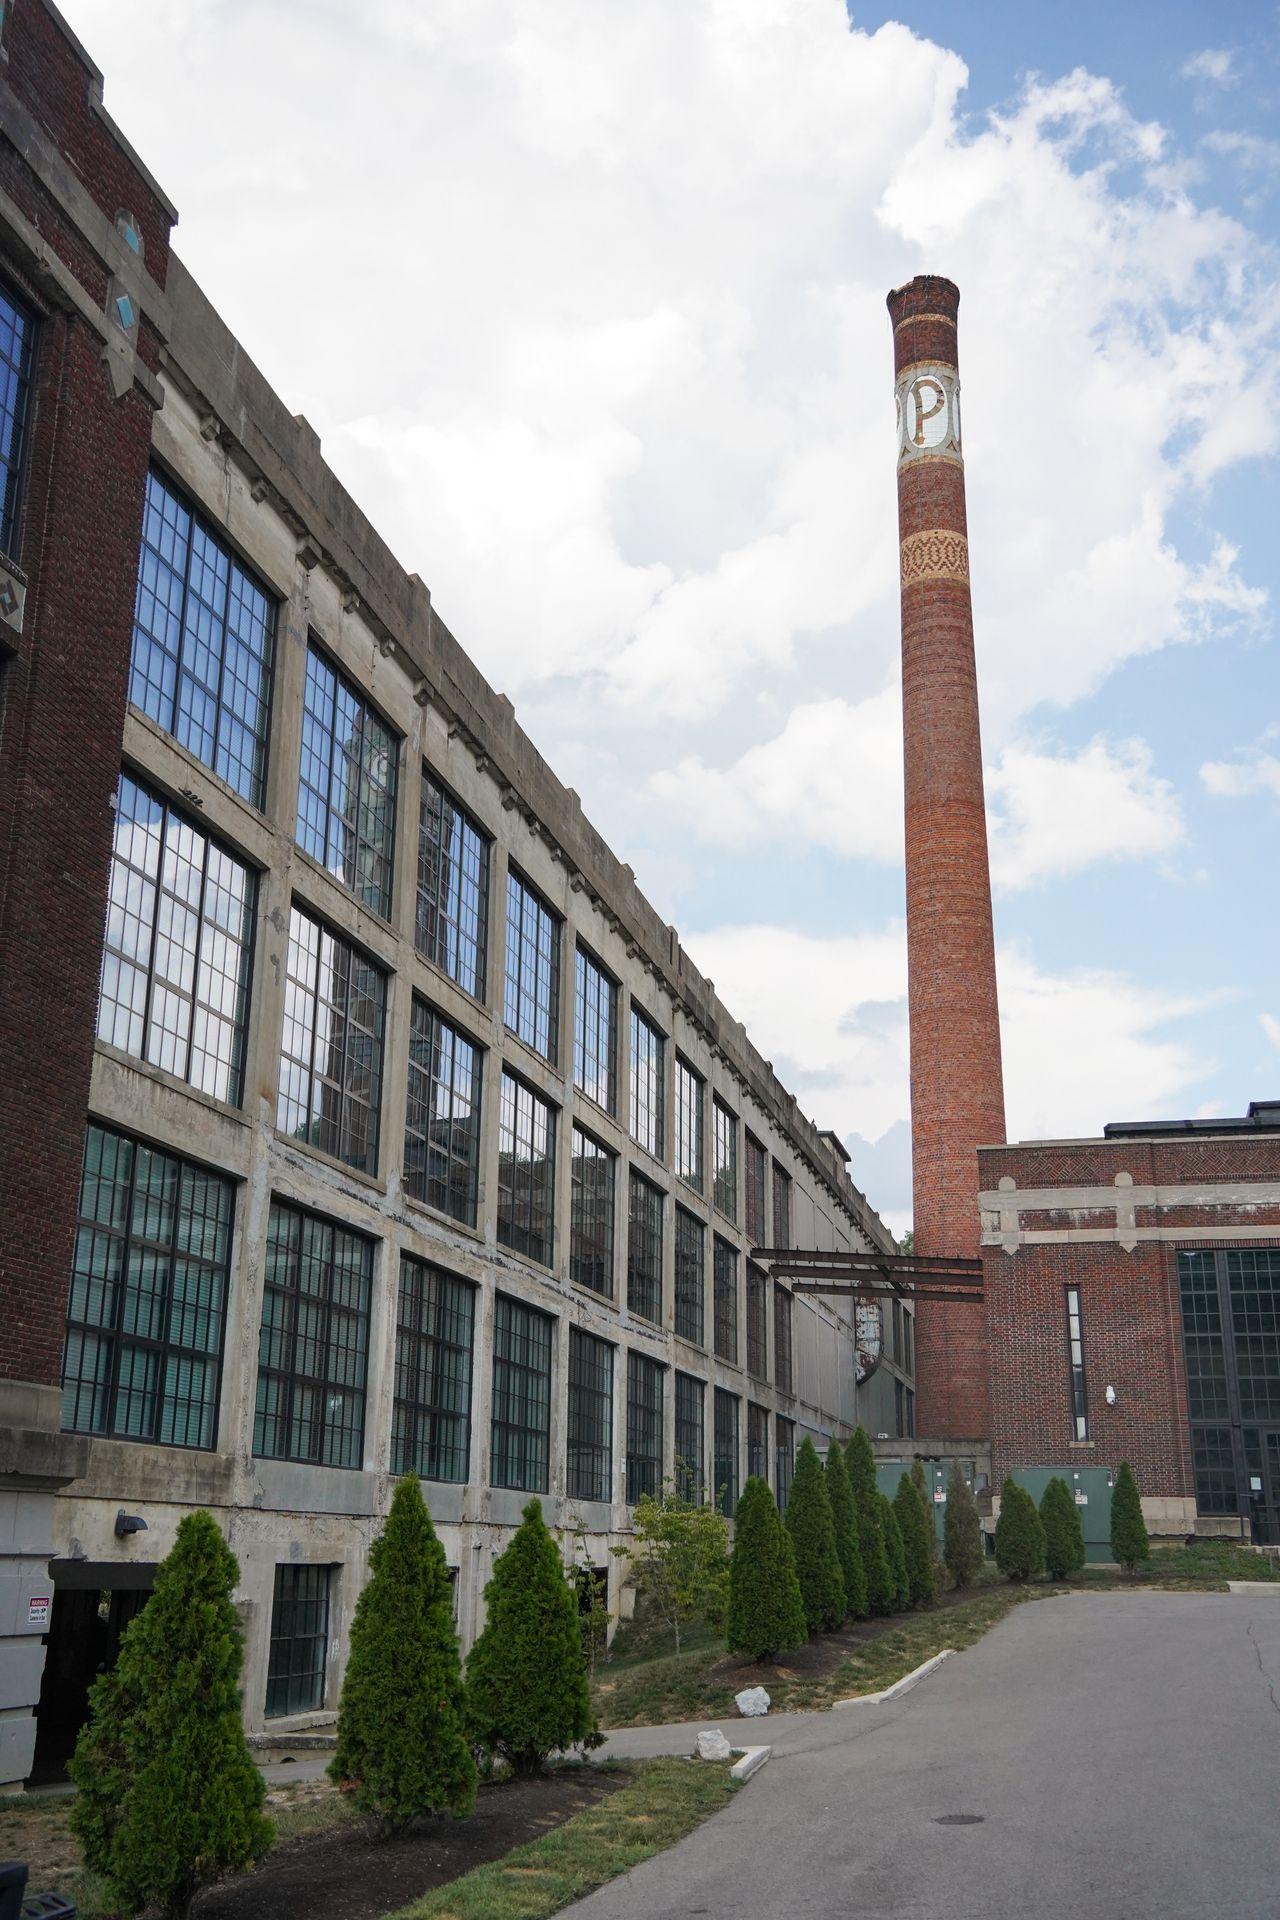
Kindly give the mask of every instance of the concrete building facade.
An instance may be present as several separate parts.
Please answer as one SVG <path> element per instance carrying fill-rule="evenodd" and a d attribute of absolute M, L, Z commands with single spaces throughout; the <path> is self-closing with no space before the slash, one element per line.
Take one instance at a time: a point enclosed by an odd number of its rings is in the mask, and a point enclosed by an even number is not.
<path fill-rule="evenodd" d="M 0 1732 L 0 1784 L 61 1761 L 82 1715 L 85 1685 L 141 1602 L 185 1512 L 214 1511 L 241 1563 L 249 1729 L 304 1733 L 333 1715 L 351 1613 L 396 1474 L 418 1470 L 452 1569 L 463 1641 L 478 1630 L 491 1563 L 531 1495 L 623 1605 L 622 1544 L 636 1498 L 672 1478 L 730 1503 L 749 1472 L 764 1472 L 784 1499 L 796 1444 L 851 1430 L 908 1435 L 915 1420 L 910 1306 L 870 1357 L 852 1305 L 794 1297 L 749 1259 L 754 1246 L 891 1249 L 893 1240 L 849 1179 L 840 1142 L 810 1123 L 491 688 L 325 465 L 317 437 L 271 390 L 167 245 L 173 210 L 101 110 L 101 79 L 46 0 L 6 9 L 0 87 L 0 311 L 11 336 L 4 480 L 13 501 L 0 572 L 26 600 L 0 683 L 0 802 L 5 814 L 0 990 L 0 1096 L 7 1141 L 0 1237 Z"/>

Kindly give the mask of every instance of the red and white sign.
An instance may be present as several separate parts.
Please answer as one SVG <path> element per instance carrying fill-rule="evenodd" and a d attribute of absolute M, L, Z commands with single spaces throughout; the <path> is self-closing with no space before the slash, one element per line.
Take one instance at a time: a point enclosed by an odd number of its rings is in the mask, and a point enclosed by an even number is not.
<path fill-rule="evenodd" d="M 47 1628 L 50 1620 L 51 1598 L 47 1595 L 34 1595 L 28 1598 L 28 1628 Z"/>

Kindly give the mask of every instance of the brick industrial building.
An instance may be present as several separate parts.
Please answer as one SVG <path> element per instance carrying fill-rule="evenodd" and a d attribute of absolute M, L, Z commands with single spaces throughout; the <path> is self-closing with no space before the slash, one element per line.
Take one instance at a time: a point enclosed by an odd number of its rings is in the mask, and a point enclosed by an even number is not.
<path fill-rule="evenodd" d="M 247 1724 L 294 1732 L 331 1713 L 368 1548 L 398 1472 L 420 1471 L 456 1580 L 458 1625 L 471 1638 L 493 1557 L 531 1492 L 557 1524 L 579 1525 L 616 1604 L 633 1501 L 675 1473 L 730 1500 L 747 1473 L 765 1473 L 784 1498 L 799 1437 L 912 1430 L 911 1308 L 894 1314 L 889 1352 L 852 1302 L 795 1297 L 748 1258 L 758 1245 L 890 1250 L 894 1242 L 849 1180 L 840 1141 L 810 1124 L 565 789 L 330 472 L 308 422 L 289 413 L 168 248 L 175 211 L 103 110 L 101 78 L 51 5 L 20 0 L 0 20 L 0 1122 L 0 1784 L 63 1758 L 83 1712 L 85 1686 L 140 1603 L 185 1511 L 210 1507 L 241 1561 Z"/>
<path fill-rule="evenodd" d="M 1105 1552 L 1106 1482 L 1124 1458 L 1135 1466 L 1149 1523 L 1157 1533 L 1223 1532 L 1280 1542 L 1280 1103 L 1254 1102 L 1244 1119 L 1107 1126 L 1103 1139 L 1006 1144 L 966 530 L 957 343 L 958 291 L 949 281 L 925 276 L 889 295 L 897 386 L 914 1209 L 917 1252 L 982 1257 L 984 1301 L 918 1306 L 917 1333 L 921 1446 L 989 1457 L 996 1488 L 1011 1470 L 1040 1483 L 1049 1471 L 1064 1471 L 1076 1486 L 1092 1547 Z"/>

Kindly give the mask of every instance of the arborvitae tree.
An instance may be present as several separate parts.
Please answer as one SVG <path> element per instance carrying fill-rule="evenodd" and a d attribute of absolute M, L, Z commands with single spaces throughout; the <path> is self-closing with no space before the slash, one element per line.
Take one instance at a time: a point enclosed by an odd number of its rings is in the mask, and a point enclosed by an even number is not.
<path fill-rule="evenodd" d="M 870 1613 L 883 1615 L 894 1611 L 897 1596 L 896 1583 L 888 1559 L 879 1513 L 875 1461 L 869 1437 L 859 1425 L 846 1445 L 846 1463 L 858 1519 L 858 1542 L 867 1584 L 868 1601 Z"/>
<path fill-rule="evenodd" d="M 935 1597 L 932 1519 L 912 1476 L 905 1472 L 901 1477 L 893 1506 L 903 1540 L 911 1604 L 915 1606 L 931 1605 Z"/>
<path fill-rule="evenodd" d="M 496 1562 L 485 1590 L 486 1624 L 469 1653 L 466 1668 L 467 1717 L 474 1742 L 488 1755 L 504 1758 L 519 1777 L 537 1774 L 549 1754 L 595 1736 L 575 1592 L 565 1573 L 557 1546 L 544 1521 L 540 1502 L 534 1497 L 525 1507 L 521 1524 Z"/>
<path fill-rule="evenodd" d="M 730 1566 L 727 1635 L 728 1649 L 756 1660 L 771 1659 L 779 1652 L 803 1645 L 809 1634 L 790 1535 L 778 1511 L 772 1491 L 765 1480 L 754 1475 L 748 1479 L 735 1511 L 734 1547 Z"/>
<path fill-rule="evenodd" d="M 351 1628 L 349 1657 L 339 1708 L 336 1751 L 328 1770 L 334 1780 L 355 1782 L 355 1805 L 379 1818 L 384 1833 L 397 1831 L 427 1813 L 469 1814 L 475 1805 L 477 1778 L 465 1725 L 461 1665 L 447 1565 L 415 1474 L 397 1484 L 386 1524 L 370 1550 L 371 1577 L 358 1597 Z"/>
<path fill-rule="evenodd" d="M 943 1559 L 956 1589 L 964 1589 L 973 1582 L 984 1556 L 980 1524 L 974 1496 L 958 1462 L 953 1466 L 948 1480 L 944 1524 Z"/>
<path fill-rule="evenodd" d="M 1134 1574 L 1139 1563 L 1150 1558 L 1150 1545 L 1142 1513 L 1140 1495 L 1131 1467 L 1124 1461 L 1119 1470 L 1112 1496 L 1111 1517 L 1111 1549 L 1113 1558 L 1127 1574 Z"/>
<path fill-rule="evenodd" d="M 893 1504 L 884 1494 L 876 1493 L 882 1534 L 894 1584 L 894 1611 L 906 1610 L 911 1604 L 911 1592 L 905 1545 Z"/>
<path fill-rule="evenodd" d="M 1041 1499 L 1039 1512 L 1046 1543 L 1046 1570 L 1051 1579 L 1063 1579 L 1080 1570 L 1085 1565 L 1085 1545 L 1081 1517 L 1070 1488 L 1064 1478 L 1055 1475 L 1048 1482 Z"/>
<path fill-rule="evenodd" d="M 262 1813 L 265 1787 L 245 1742 L 238 1685 L 244 1644 L 231 1598 L 240 1570 L 211 1514 L 199 1510 L 181 1520 L 174 1547 L 156 1571 L 153 1595 L 124 1635 L 115 1667 L 92 1684 L 88 1718 L 68 1770 L 79 1790 L 70 1818 L 88 1866 L 104 1878 L 114 1910 L 132 1915 L 153 1906 L 169 1920 L 181 1920 L 198 1890 L 227 1872 L 251 1866 L 269 1847 L 275 1830 Z"/>
<path fill-rule="evenodd" d="M 796 1570 L 809 1632 L 838 1627 L 845 1617 L 846 1605 L 843 1577 L 837 1551 L 831 1507 L 822 1466 L 811 1440 L 806 1437 L 798 1452 L 785 1520 L 793 1544 Z"/>
<path fill-rule="evenodd" d="M 1011 1580 L 1031 1580 L 1041 1576 L 1045 1563 L 1045 1534 L 1034 1501 L 1029 1493 L 1008 1476 L 1002 1489 L 1001 1508 L 995 1531 L 995 1551 L 998 1568 Z"/>
<path fill-rule="evenodd" d="M 828 1450 L 825 1468 L 828 1494 L 831 1505 L 837 1552 L 844 1581 L 847 1614 L 856 1618 L 865 1617 L 869 1611 L 866 1576 L 859 1547 L 857 1513 L 842 1446 L 834 1439 Z"/>

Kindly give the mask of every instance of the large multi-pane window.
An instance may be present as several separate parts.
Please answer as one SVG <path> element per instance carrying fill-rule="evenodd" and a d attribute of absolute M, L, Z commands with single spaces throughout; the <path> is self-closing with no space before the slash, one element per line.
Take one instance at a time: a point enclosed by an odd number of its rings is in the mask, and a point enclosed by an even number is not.
<path fill-rule="evenodd" d="M 556 1063 L 559 1010 L 560 922 L 546 903 L 514 870 L 509 870 L 507 893 L 504 1014 L 505 1027 L 552 1064 Z"/>
<path fill-rule="evenodd" d="M 675 1159 L 677 1175 L 697 1192 L 702 1193 L 704 1182 L 703 1127 L 704 1082 L 688 1063 L 677 1055 L 675 1069 Z"/>
<path fill-rule="evenodd" d="M 148 476 L 133 638 L 130 690 L 131 701 L 256 808 L 263 805 L 275 634 L 275 604 L 176 490 L 154 470 Z"/>
<path fill-rule="evenodd" d="M 778 1249 L 787 1249 L 791 1243 L 791 1177 L 775 1160 L 772 1167 L 772 1216 L 773 1246 Z"/>
<path fill-rule="evenodd" d="M 398 752 L 398 742 L 390 727 L 363 695 L 312 642 L 308 647 L 296 820 L 296 843 L 345 885 L 364 906 L 387 918 L 391 909 Z"/>
<path fill-rule="evenodd" d="M 579 945 L 575 957 L 574 1079 L 575 1085 L 611 1114 L 616 1112 L 618 987 L 589 952 Z"/>
<path fill-rule="evenodd" d="M 488 837 L 424 767 L 422 773 L 418 867 L 415 920 L 416 949 L 473 998 L 484 999 L 487 943 L 490 843 Z"/>
<path fill-rule="evenodd" d="M 461 1483 L 469 1478 L 471 1392 L 476 1288 L 428 1262 L 406 1255 L 401 1256 L 397 1309 L 391 1467 L 394 1474 L 414 1473 L 431 1480 Z"/>
<path fill-rule="evenodd" d="M 1178 1256 L 1184 1351 L 1197 1505 L 1202 1513 L 1248 1513 L 1259 1542 L 1275 1542 L 1277 1491 L 1280 1486 L 1280 1436 L 1260 1430 L 1280 1424 L 1280 1248 L 1233 1248 L 1214 1251 L 1182 1251 Z"/>
<path fill-rule="evenodd" d="M 569 1342 L 567 1444 L 567 1495 L 572 1499 L 607 1502 L 612 1496 L 613 1345 L 571 1326 Z"/>
<path fill-rule="evenodd" d="M 737 1157 L 738 1124 L 736 1115 L 716 1096 L 713 1100 L 713 1201 L 716 1208 L 730 1219 L 736 1221 L 738 1176 Z"/>
<path fill-rule="evenodd" d="M 325 1566 L 282 1564 L 276 1566 L 273 1600 L 265 1713 L 270 1719 L 317 1710 L 324 1705 L 330 1590 L 332 1569 Z"/>
<path fill-rule="evenodd" d="M 610 1299 L 614 1290 L 614 1256 L 615 1156 L 575 1124 L 572 1130 L 570 1269 L 572 1281 Z"/>
<path fill-rule="evenodd" d="M 705 1342 L 705 1230 L 698 1218 L 678 1206 L 675 1211 L 675 1236 L 674 1249 L 675 1271 L 674 1326 L 677 1336 L 700 1346 Z"/>
<path fill-rule="evenodd" d="M 745 1222 L 746 1234 L 753 1247 L 763 1247 L 767 1240 L 766 1194 L 767 1184 L 768 1156 L 764 1147 L 748 1132 L 745 1138 Z"/>
<path fill-rule="evenodd" d="M 215 1445 L 233 1210 L 232 1182 L 138 1141 L 90 1123 L 85 1142 L 77 1235 L 69 1298 L 63 1378 L 62 1425 L 66 1430 L 204 1449 Z"/>
<path fill-rule="evenodd" d="M 286 1134 L 369 1174 L 377 1172 L 386 979 L 382 971 L 344 940 L 295 905 L 291 910 L 277 1107 L 277 1127 Z"/>
<path fill-rule="evenodd" d="M 0 283 L 0 549 L 12 556 L 16 554 L 25 440 L 29 409 L 35 324 L 33 318 Z"/>
<path fill-rule="evenodd" d="M 1080 1290 L 1071 1285 L 1065 1289 L 1066 1318 L 1072 1425 L 1072 1438 L 1077 1441 L 1088 1440 L 1088 1407 L 1084 1355 Z M 900 1311 L 895 1301 L 895 1312 Z"/>
<path fill-rule="evenodd" d="M 253 1447 L 254 1455 L 349 1468 L 362 1466 L 373 1251 L 372 1242 L 323 1218 L 277 1200 L 272 1202 L 268 1227 Z"/>
<path fill-rule="evenodd" d="M 665 1065 L 665 1041 L 658 1029 L 633 1004 L 631 1017 L 630 1130 L 632 1138 L 658 1160 L 664 1159 Z"/>
<path fill-rule="evenodd" d="M 788 1503 L 794 1471 L 794 1421 L 778 1414 L 775 1421 L 776 1445 L 775 1451 L 776 1471 L 775 1490 L 779 1511 L 784 1512 Z"/>
<path fill-rule="evenodd" d="M 738 1358 L 738 1258 L 736 1249 L 717 1235 L 714 1240 L 713 1263 L 714 1287 L 714 1345 L 716 1356 L 736 1365 Z"/>
<path fill-rule="evenodd" d="M 675 1377 L 675 1481 L 678 1497 L 700 1505 L 705 1497 L 705 1382 L 677 1371 Z"/>
<path fill-rule="evenodd" d="M 118 784 L 97 1029 L 100 1039 L 173 1074 L 215 1098 L 238 1105 L 243 1097 L 244 1051 L 257 881 L 252 869 L 127 772 Z"/>
<path fill-rule="evenodd" d="M 737 1397 L 718 1387 L 714 1390 L 714 1488 L 716 1502 L 727 1517 L 732 1518 L 738 1497 L 739 1453 L 739 1401 Z"/>
<path fill-rule="evenodd" d="M 495 1298 L 493 1396 L 491 1448 L 491 1485 L 536 1493 L 549 1492 L 549 1448 L 551 1403 L 552 1319 L 501 1293 Z"/>
<path fill-rule="evenodd" d="M 627 1305 L 631 1313 L 660 1325 L 662 1318 L 663 1218 L 665 1197 L 661 1190 L 632 1169 L 629 1182 L 628 1265 Z"/>
<path fill-rule="evenodd" d="M 504 1070 L 501 1081 L 497 1218 L 497 1236 L 501 1243 L 545 1265 L 552 1265 L 554 1240 L 555 1137 L 556 1114 L 552 1106 L 526 1084 Z"/>
<path fill-rule="evenodd" d="M 768 1278 L 761 1269 L 748 1262 L 746 1272 L 747 1306 L 746 1329 L 746 1361 L 748 1373 L 760 1379 L 768 1377 L 767 1347 L 768 1335 Z"/>
<path fill-rule="evenodd" d="M 627 1502 L 632 1505 L 644 1494 L 658 1496 L 662 1489 L 662 1467 L 664 1366 L 658 1361 L 633 1350 L 628 1353 L 627 1402 Z"/>
<path fill-rule="evenodd" d="M 769 1414 L 766 1407 L 754 1403 L 748 1403 L 747 1450 L 747 1476 L 769 1479 Z"/>
<path fill-rule="evenodd" d="M 476 1225 L 478 1199 L 482 1076 L 482 1050 L 416 995 L 411 1010 L 403 1184 L 408 1195 L 470 1226 Z"/>
<path fill-rule="evenodd" d="M 792 1296 L 785 1288 L 774 1285 L 775 1382 L 779 1391 L 790 1395 L 794 1390 L 792 1359 Z"/>

